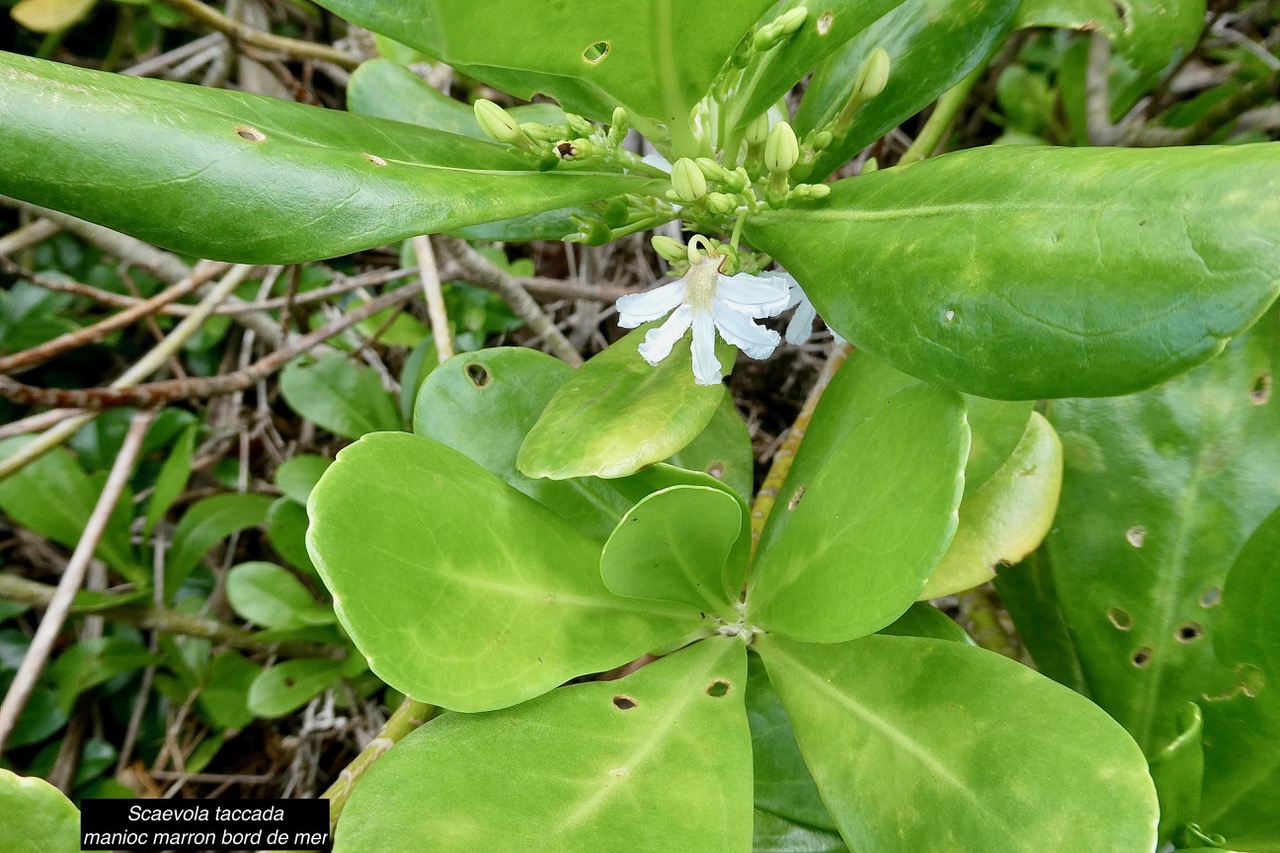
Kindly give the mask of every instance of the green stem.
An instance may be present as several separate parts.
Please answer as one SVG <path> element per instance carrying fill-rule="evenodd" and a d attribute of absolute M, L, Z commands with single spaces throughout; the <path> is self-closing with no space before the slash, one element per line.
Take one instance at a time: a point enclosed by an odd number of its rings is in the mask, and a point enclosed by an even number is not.
<path fill-rule="evenodd" d="M 961 109 L 966 102 L 971 91 L 986 67 L 981 65 L 943 95 L 925 125 L 908 150 L 899 161 L 900 166 L 920 161 L 933 155 Z"/>
<path fill-rule="evenodd" d="M 731 246 L 734 250 L 738 249 L 745 221 L 745 214 L 739 214 L 735 222 L 731 237 Z"/>

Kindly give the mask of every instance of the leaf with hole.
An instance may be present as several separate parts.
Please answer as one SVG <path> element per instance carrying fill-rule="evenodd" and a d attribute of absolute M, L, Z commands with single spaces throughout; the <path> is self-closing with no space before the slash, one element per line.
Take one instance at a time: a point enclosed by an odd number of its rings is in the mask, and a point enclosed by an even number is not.
<path fill-rule="evenodd" d="M 546 173 L 532 171 L 530 161 L 501 147 L 459 135 L 248 94 L 81 69 L 14 54 L 0 53 L 0 149 L 11 152 L 0 180 L 0 193 L 63 211 L 189 255 L 250 263 L 290 263 L 339 256 L 414 236 L 566 207 L 651 188 L 652 180 L 572 165 Z M 189 216 L 191 198 L 200 197 L 201 216 Z M 488 18 L 494 10 L 473 6 L 474 12 Z M 634 80 L 647 87 L 647 75 Z"/>
<path fill-rule="evenodd" d="M 969 435 L 960 394 L 915 384 L 894 394 L 870 415 L 856 424 L 835 446 L 807 487 L 772 514 L 790 517 L 782 530 L 772 521 L 766 525 L 751 574 L 747 600 L 748 621 L 767 630 L 811 642 L 839 642 L 874 632 L 898 618 L 916 599 L 949 544 L 956 528 Z"/>
<path fill-rule="evenodd" d="M 408 434 L 386 433 L 367 436 L 342 451 L 310 496 L 308 545 L 314 562 L 331 593 L 340 620 L 377 674 L 396 689 L 419 700 L 464 712 L 506 707 L 541 694 L 577 675 L 606 670 L 668 645 L 698 630 L 704 622 L 694 607 L 622 598 L 608 591 L 599 575 L 599 547 L 542 505 L 520 493 L 461 454 L 430 439 Z"/>
<path fill-rule="evenodd" d="M 651 494 L 629 509 L 603 548 L 600 566 L 605 585 L 613 592 L 622 596 L 682 603 L 734 622 L 738 615 L 731 603 L 737 600 L 736 590 L 724 589 L 723 577 L 736 577 L 739 590 L 745 575 L 747 552 L 733 548 L 744 531 L 744 516 L 738 499 L 719 489 L 700 486 L 675 486 Z M 727 566 L 732 553 L 740 566 Z"/>
<path fill-rule="evenodd" d="M 441 853 L 473 853 L 479 850 L 563 850 L 746 851 L 751 845 L 751 745 L 743 702 L 746 673 L 745 650 L 737 639 L 713 638 L 668 656 L 618 680 L 570 685 L 503 712 L 473 715 L 448 714 L 429 722 L 396 745 L 369 771 L 352 794 L 337 826 L 335 852 L 416 848 Z"/>
<path fill-rule="evenodd" d="M 517 460 L 518 469 L 527 476 L 560 479 L 589 476 L 621 478 L 668 457 L 690 444 L 711 422 L 726 392 L 723 384 L 707 386 L 694 384 L 691 350 L 682 341 L 656 367 L 647 363 L 637 351 L 652 323 L 634 330 L 574 372 L 554 395 L 524 441 Z M 722 365 L 732 363 L 734 348 L 721 344 L 716 349 Z"/>
<path fill-rule="evenodd" d="M 52 785 L 40 778 L 20 776 L 8 769 L 0 768 L 0 812 L 6 816 L 0 823 L 0 848 L 13 853 L 73 853 L 80 850 L 80 813 L 64 794 Z"/>
<path fill-rule="evenodd" d="M 662 0 L 635 0 L 623 16 L 610 4 L 528 3 L 521 0 L 492 0 L 483 4 L 454 0 L 325 0 L 324 5 L 348 20 L 416 48 L 468 76 L 525 99 L 541 93 L 553 97 L 567 109 L 606 122 L 617 105 L 623 105 L 651 139 L 661 140 L 657 125 L 667 125 L 679 156 L 694 156 L 690 113 L 748 30 L 772 4 L 773 0 L 744 0 L 731 4 Z"/>
<path fill-rule="evenodd" d="M 833 122 L 848 101 L 860 68 L 874 49 L 883 48 L 890 55 L 890 73 L 884 91 L 858 110 L 847 132 L 818 158 L 813 176 L 827 176 L 868 145 L 920 111 L 980 65 L 1010 29 L 1019 0 L 907 0 L 861 32 L 816 68 L 794 120 L 797 131 L 803 134 Z"/>
<path fill-rule="evenodd" d="M 1274 314 L 1229 346 L 1222 356 L 1184 376 L 1138 395 L 1100 400 L 1054 401 L 1048 413 L 1063 443 L 1065 473 L 1055 531 L 1045 540 L 1057 605 L 1070 628 L 1085 681 L 1094 700 L 1127 728 L 1150 755 L 1178 737 L 1177 715 L 1185 704 L 1219 692 L 1221 681 L 1236 682 L 1214 654 L 1223 586 L 1231 563 L 1250 533 L 1280 501 L 1280 410 L 1272 402 L 1261 404 L 1250 394 L 1259 376 L 1270 375 L 1280 359 L 1280 337 Z M 1018 621 L 1040 620 L 1034 611 Z"/>
<path fill-rule="evenodd" d="M 281 391 L 287 403 L 299 414 L 334 434 L 353 439 L 370 432 L 401 429 L 401 423 L 395 400 L 372 368 L 357 364 L 341 353 L 330 352 L 313 362 L 298 360 L 290 363 L 282 373 L 280 381 Z"/>
<path fill-rule="evenodd" d="M 226 594 L 229 603 L 238 616 L 265 628 L 290 628 L 330 624 L 336 620 L 331 607 L 317 602 L 298 578 L 282 567 L 267 562 L 248 562 L 234 567 L 227 573 Z"/>
<path fill-rule="evenodd" d="M 999 470 L 979 489 L 966 495 L 961 505 L 957 530 L 947 551 L 920 595 L 921 600 L 937 598 L 975 587 L 993 578 L 999 565 L 1016 563 L 1038 547 L 1052 525 L 1061 487 L 1063 466 L 1061 442 L 1049 422 L 1036 412 L 1032 414 L 1021 441 Z"/>
<path fill-rule="evenodd" d="M 948 387 L 999 399 L 1116 395 L 1143 389 L 1207 360 L 1258 319 L 1280 292 L 1280 243 L 1272 225 L 1280 205 L 1280 148 L 1270 144 L 1153 150 L 992 147 L 950 154 L 926 162 L 839 182 L 826 201 L 762 214 L 746 227 L 748 236 L 795 275 L 824 318 L 847 339 L 909 373 Z M 863 279 L 850 288 L 847 259 L 857 256 Z"/>
<path fill-rule="evenodd" d="M 1149 851 L 1156 846 L 1157 801 L 1143 755 L 1123 729 L 1083 697 L 1000 655 L 960 643 L 921 638 L 872 636 L 835 646 L 799 644 L 769 634 L 755 643 L 791 720 L 801 751 L 849 848 L 883 853 L 996 849 L 1032 853 L 1053 849 L 1096 849 L 1102 838 L 1108 850 Z"/>

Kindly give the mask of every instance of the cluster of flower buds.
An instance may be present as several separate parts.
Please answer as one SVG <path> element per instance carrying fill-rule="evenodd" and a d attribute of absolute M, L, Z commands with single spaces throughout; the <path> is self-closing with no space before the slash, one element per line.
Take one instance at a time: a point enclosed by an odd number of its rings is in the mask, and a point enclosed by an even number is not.
<path fill-rule="evenodd" d="M 809 13 L 806 7 L 801 6 L 788 10 L 772 21 L 762 26 L 756 31 L 752 40 L 752 46 L 755 51 L 762 53 L 773 49 L 787 40 L 802 28 L 808 18 Z"/>

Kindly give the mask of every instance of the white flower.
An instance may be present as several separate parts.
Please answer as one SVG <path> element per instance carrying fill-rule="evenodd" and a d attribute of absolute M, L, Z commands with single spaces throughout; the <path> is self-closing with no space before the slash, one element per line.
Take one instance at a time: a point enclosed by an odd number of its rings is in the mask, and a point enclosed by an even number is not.
<path fill-rule="evenodd" d="M 811 338 L 814 323 L 818 316 L 816 309 L 795 279 L 785 273 L 762 273 L 767 276 L 776 276 L 787 281 L 791 292 L 786 309 L 796 309 L 786 328 L 785 339 L 790 344 L 796 347 L 805 343 Z M 836 344 L 843 343 L 845 339 L 833 330 L 830 331 Z"/>
<path fill-rule="evenodd" d="M 630 329 L 660 318 L 671 311 L 671 316 L 659 327 L 649 331 L 639 349 L 641 356 L 653 366 L 667 357 L 689 328 L 693 328 L 692 345 L 693 368 L 696 384 L 717 385 L 722 379 L 721 366 L 715 354 L 715 336 L 717 329 L 722 338 L 754 359 L 766 359 L 781 342 L 778 333 L 757 325 L 753 320 L 774 316 L 786 308 L 789 296 L 786 284 L 775 276 L 757 276 L 745 274 L 726 276 L 719 273 L 723 257 L 708 255 L 692 265 L 683 278 L 645 293 L 623 296 L 617 302 L 620 326 Z"/>

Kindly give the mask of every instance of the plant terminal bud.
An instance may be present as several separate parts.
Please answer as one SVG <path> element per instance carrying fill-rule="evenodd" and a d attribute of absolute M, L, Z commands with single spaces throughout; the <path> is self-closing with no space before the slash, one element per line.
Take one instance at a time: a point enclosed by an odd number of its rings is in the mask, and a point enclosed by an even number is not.
<path fill-rule="evenodd" d="M 737 209 L 738 205 L 738 199 L 736 196 L 713 192 L 707 196 L 708 205 L 711 210 L 717 214 L 726 215 Z"/>
<path fill-rule="evenodd" d="M 586 137 L 591 135 L 595 130 L 595 126 L 588 120 L 580 116 L 570 113 L 565 113 L 566 122 L 571 131 L 578 136 Z"/>
<path fill-rule="evenodd" d="M 728 179 L 728 174 L 722 166 L 713 159 L 706 157 L 700 157 L 695 160 L 695 163 L 708 181 L 715 181 L 723 183 Z"/>
<path fill-rule="evenodd" d="M 760 145 L 764 144 L 768 137 L 770 126 L 768 115 L 766 113 L 761 115 L 749 124 L 745 131 L 744 137 L 748 145 Z"/>
<path fill-rule="evenodd" d="M 519 145 L 528 141 L 528 137 L 518 122 L 499 105 L 487 99 L 478 99 L 474 105 L 474 114 L 482 130 L 491 138 L 500 143 L 511 145 Z"/>
<path fill-rule="evenodd" d="M 611 125 L 610 136 L 616 135 L 620 138 L 626 136 L 630 128 L 628 115 L 626 109 L 620 106 L 614 109 L 611 119 Z"/>
<path fill-rule="evenodd" d="M 879 95 L 886 87 L 890 71 L 891 60 L 889 54 L 882 48 L 876 48 L 866 59 L 860 69 L 855 82 L 854 91 L 854 96 L 865 102 Z"/>
<path fill-rule="evenodd" d="M 834 140 L 834 136 L 831 131 L 823 130 L 813 134 L 811 141 L 811 148 L 815 151 L 822 151 L 828 148 Z"/>
<path fill-rule="evenodd" d="M 791 35 L 797 32 L 807 20 L 809 12 L 806 7 L 800 6 L 787 11 L 773 22 L 783 36 Z"/>
<path fill-rule="evenodd" d="M 788 122 L 780 122 L 771 129 L 766 142 L 764 156 L 764 163 L 767 170 L 772 174 L 787 173 L 799 162 L 800 152 L 798 140 L 794 131 Z"/>
<path fill-rule="evenodd" d="M 672 186 L 675 193 L 682 202 L 690 203 L 702 199 L 707 194 L 707 182 L 705 177 L 694 161 L 688 158 L 679 158 L 672 168 Z"/>
<path fill-rule="evenodd" d="M 656 235 L 651 238 L 651 242 L 656 253 L 661 257 L 670 262 L 688 261 L 688 248 L 682 243 L 672 238 L 661 235 Z"/>
<path fill-rule="evenodd" d="M 558 139 L 562 134 L 547 125 L 533 122 L 520 123 L 520 127 L 530 138 L 541 141 L 548 142 Z M 564 127 L 559 129 L 563 131 Z"/>

